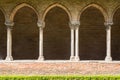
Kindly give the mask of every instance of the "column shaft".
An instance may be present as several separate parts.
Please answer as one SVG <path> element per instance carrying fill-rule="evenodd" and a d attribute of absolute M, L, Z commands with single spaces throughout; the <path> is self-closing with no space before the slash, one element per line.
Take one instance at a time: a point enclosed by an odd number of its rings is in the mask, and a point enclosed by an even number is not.
<path fill-rule="evenodd" d="M 71 29 L 71 54 L 70 59 L 71 61 L 74 60 L 74 50 L 75 52 L 74 48 L 75 50 L 74 45 L 74 29 Z"/>
<path fill-rule="evenodd" d="M 42 23 L 38 22 L 37 25 L 38 23 L 39 31 L 39 55 L 38 59 L 39 61 L 43 61 L 44 60 L 43 51 L 43 28 L 46 26 Z"/>
<path fill-rule="evenodd" d="M 106 23 L 106 48 L 107 48 L 106 52 L 106 56 L 105 61 L 112 61 L 111 52 L 111 27 L 112 23 Z"/>
<path fill-rule="evenodd" d="M 107 56 L 111 57 L 111 28 L 107 30 Z M 110 27 L 110 26 L 109 25 L 109 27 Z"/>
<path fill-rule="evenodd" d="M 37 60 L 44 60 L 43 53 L 43 29 L 41 28 L 39 28 L 39 59 Z"/>
<path fill-rule="evenodd" d="M 6 60 L 8 61 L 12 61 L 13 60 L 12 55 L 12 30 L 10 26 L 7 26 L 7 55 Z"/>
<path fill-rule="evenodd" d="M 75 37 L 76 35 L 75 40 L 75 60 L 78 61 L 79 61 L 79 27 L 77 27 L 75 31 Z"/>

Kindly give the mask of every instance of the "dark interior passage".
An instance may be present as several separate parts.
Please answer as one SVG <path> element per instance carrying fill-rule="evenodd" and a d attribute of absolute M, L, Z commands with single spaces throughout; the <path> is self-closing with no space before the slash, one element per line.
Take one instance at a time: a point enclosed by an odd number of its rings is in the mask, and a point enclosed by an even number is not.
<path fill-rule="evenodd" d="M 6 58 L 7 48 L 7 29 L 4 23 L 5 23 L 5 18 L 3 13 L 2 12 L 1 10 L 0 12 L 0 60 L 2 60 Z"/>
<path fill-rule="evenodd" d="M 47 14 L 45 20 L 46 25 L 44 29 L 44 56 L 46 60 L 66 60 L 70 58 L 70 29 L 68 24 L 69 20 L 69 18 L 67 14 L 63 9 L 58 7 L 55 7 L 51 9 Z"/>
<path fill-rule="evenodd" d="M 106 51 L 106 29 L 104 25 L 104 21 L 105 21 L 103 16 L 101 12 L 102 11 L 100 11 L 97 9 L 93 7 L 90 7 L 88 8 L 82 13 L 80 21 L 81 23 L 79 31 L 80 32 L 79 35 L 79 47 L 80 45 L 79 50 L 80 48 L 79 53 L 80 53 L 79 55 L 81 60 L 103 60 L 105 59 Z"/>
<path fill-rule="evenodd" d="M 27 7 L 22 7 L 24 8 L 19 9 L 16 14 L 14 19 L 15 25 L 13 29 L 13 58 L 16 59 L 37 59 L 39 54 L 39 30 L 37 26 L 37 16 L 35 12 L 31 8 Z"/>
<path fill-rule="evenodd" d="M 112 40 L 112 46 L 111 44 L 112 50 L 112 56 L 113 60 L 120 60 L 120 7 L 115 13 L 114 15 L 113 22 L 114 23 L 111 29 L 112 29 L 112 36 L 111 34 Z"/>

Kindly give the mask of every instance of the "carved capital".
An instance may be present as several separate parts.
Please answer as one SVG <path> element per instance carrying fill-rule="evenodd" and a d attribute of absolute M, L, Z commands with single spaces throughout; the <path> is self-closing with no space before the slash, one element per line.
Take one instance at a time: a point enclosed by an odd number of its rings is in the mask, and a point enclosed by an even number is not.
<path fill-rule="evenodd" d="M 109 26 L 113 25 L 113 22 L 105 22 L 104 24 L 105 26 Z"/>
<path fill-rule="evenodd" d="M 70 23 L 69 21 L 69 26 L 70 28 L 75 30 L 79 28 L 80 24 L 80 22 L 78 21 L 71 21 Z"/>
<path fill-rule="evenodd" d="M 13 29 L 14 23 L 15 22 L 7 21 L 6 20 L 5 25 L 6 25 L 8 29 Z"/>
<path fill-rule="evenodd" d="M 45 22 L 39 22 L 38 20 L 37 24 L 39 28 L 44 28 L 45 26 Z"/>
<path fill-rule="evenodd" d="M 14 22 L 8 21 L 6 21 L 5 24 L 7 26 L 12 26 L 13 27 L 14 26 Z"/>
<path fill-rule="evenodd" d="M 113 24 L 113 22 L 105 22 L 104 25 L 106 26 L 106 30 L 112 29 L 111 28 L 111 27 Z"/>

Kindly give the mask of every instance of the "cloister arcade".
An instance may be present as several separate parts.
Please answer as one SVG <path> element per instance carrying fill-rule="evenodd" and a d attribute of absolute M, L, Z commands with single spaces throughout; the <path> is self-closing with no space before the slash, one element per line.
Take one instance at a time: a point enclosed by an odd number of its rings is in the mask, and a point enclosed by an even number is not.
<path fill-rule="evenodd" d="M 35 8 L 29 4 L 25 3 L 21 3 L 11 10 L 10 14 L 5 13 L 3 9 L 1 7 L 0 14 L 0 59 L 3 61 L 25 60 L 36 60 L 40 61 L 53 60 L 68 60 L 72 61 L 93 60 L 113 61 L 117 60 L 118 62 L 120 59 L 120 21 L 120 9 L 117 5 L 114 9 L 109 11 L 104 8 L 104 7 L 94 3 L 89 4 L 80 9 L 81 10 L 77 9 L 76 8 L 77 12 L 71 12 L 68 7 L 60 3 L 56 3 L 48 6 L 48 7 L 43 10 L 43 12 L 39 11 Z"/>

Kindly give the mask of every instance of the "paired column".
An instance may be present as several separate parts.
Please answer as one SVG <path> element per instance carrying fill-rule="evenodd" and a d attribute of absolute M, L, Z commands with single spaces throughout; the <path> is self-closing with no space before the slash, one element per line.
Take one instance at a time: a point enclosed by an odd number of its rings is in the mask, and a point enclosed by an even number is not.
<path fill-rule="evenodd" d="M 72 61 L 76 60 L 74 61 L 79 61 L 79 30 L 80 22 L 78 21 L 71 21 L 69 24 L 71 31 L 71 53 L 70 60 Z"/>
<path fill-rule="evenodd" d="M 113 25 L 113 23 L 111 22 L 107 22 L 105 23 L 106 29 L 106 48 L 107 48 L 106 52 L 106 56 L 105 61 L 112 61 L 111 52 L 111 25 Z"/>
<path fill-rule="evenodd" d="M 44 60 L 43 51 L 43 30 L 45 26 L 45 23 L 44 22 L 40 23 L 42 22 L 38 22 L 37 24 L 39 28 L 39 55 L 38 59 L 39 61 L 43 61 Z"/>
<path fill-rule="evenodd" d="M 5 22 L 5 24 L 7 27 L 7 54 L 6 61 L 12 61 L 13 60 L 12 53 L 12 29 L 14 25 L 14 23 L 12 22 Z"/>

